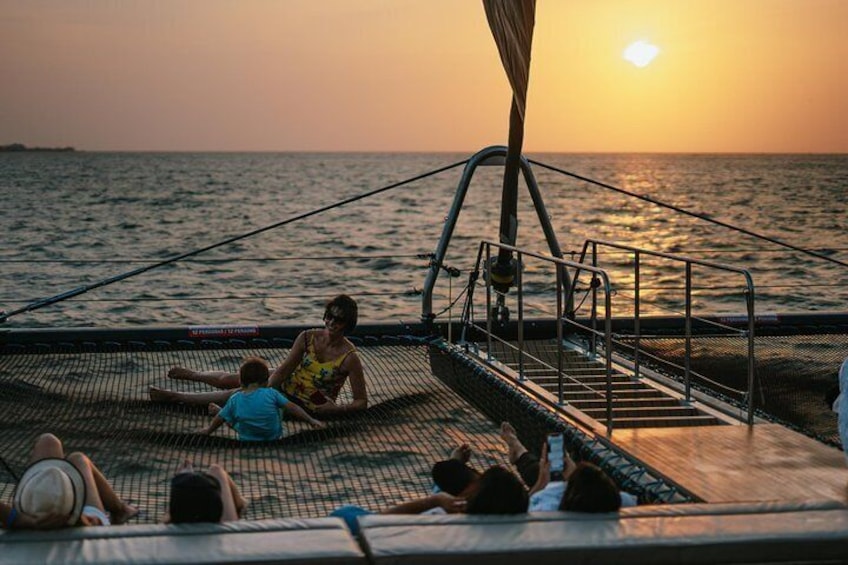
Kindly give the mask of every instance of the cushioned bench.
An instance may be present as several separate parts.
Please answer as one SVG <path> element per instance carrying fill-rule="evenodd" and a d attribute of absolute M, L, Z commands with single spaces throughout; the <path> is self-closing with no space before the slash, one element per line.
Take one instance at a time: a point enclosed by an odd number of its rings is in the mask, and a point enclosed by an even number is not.
<path fill-rule="evenodd" d="M 319 518 L 315 519 L 290 519 L 234 522 L 225 524 L 143 525 L 77 528 L 48 531 L 11 531 L 0 534 L 0 563 L 81 563 L 100 564 L 129 563 L 146 564 L 151 563 L 202 564 L 225 563 L 304 563 L 322 565 L 367 564 L 364 554 L 339 518 Z"/>
<path fill-rule="evenodd" d="M 373 565 L 438 563 L 442 565 L 484 563 L 488 565 L 527 563 L 531 565 L 597 563 L 657 564 L 698 563 L 760 563 L 815 562 L 848 563 L 848 509 L 835 501 L 815 504 L 699 504 L 652 506 L 623 509 L 620 513 L 595 515 L 553 512 L 514 517 L 449 515 L 433 516 L 399 516 L 373 515 L 360 518 L 363 546 Z"/>

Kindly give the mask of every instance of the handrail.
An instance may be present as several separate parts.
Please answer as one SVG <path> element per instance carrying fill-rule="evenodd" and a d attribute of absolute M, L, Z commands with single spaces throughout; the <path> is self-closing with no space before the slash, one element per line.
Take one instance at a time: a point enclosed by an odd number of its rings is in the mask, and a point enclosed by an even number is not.
<path fill-rule="evenodd" d="M 590 266 L 574 261 L 545 255 L 491 240 L 482 240 L 479 247 L 474 271 L 471 276 L 466 302 L 462 317 L 463 327 L 462 341 L 466 336 L 466 328 L 474 326 L 472 310 L 474 282 L 479 278 L 481 265 L 485 267 L 486 307 L 487 356 L 491 359 L 493 330 L 492 287 L 492 248 L 507 251 L 515 254 L 518 267 L 516 280 L 518 309 L 518 351 L 519 379 L 524 380 L 524 316 L 523 312 L 524 304 L 523 279 L 521 274 L 524 257 L 531 257 L 553 264 L 557 275 L 556 285 L 557 305 L 557 366 L 558 404 L 563 405 L 563 322 L 589 330 L 593 337 L 602 332 L 604 340 L 606 355 L 605 367 L 606 377 L 606 421 L 607 433 L 611 435 L 613 424 L 612 399 L 612 357 L 613 356 L 611 286 L 609 275 L 604 269 Z M 604 331 L 598 332 L 594 327 L 590 329 L 563 315 L 562 302 L 565 293 L 563 287 L 563 277 L 567 277 L 567 268 L 587 271 L 598 277 L 605 292 L 604 303 Z M 592 319 L 597 321 L 597 301 L 594 300 L 592 310 Z"/>
<path fill-rule="evenodd" d="M 740 274 L 744 277 L 748 327 L 746 332 L 748 341 L 748 404 L 747 423 L 752 426 L 754 419 L 755 353 L 754 343 L 756 322 L 754 304 L 755 291 L 752 277 L 749 270 L 728 265 L 676 255 L 598 239 L 589 238 L 584 241 L 580 256 L 580 263 L 584 263 L 591 248 L 592 268 L 597 268 L 598 248 L 600 246 L 626 251 L 634 254 L 634 372 L 638 378 L 640 369 L 640 287 L 641 275 L 640 270 L 642 254 L 682 263 L 685 267 L 685 348 L 684 381 L 686 402 L 691 402 L 691 370 L 692 310 L 692 266 L 696 265 L 722 271 Z M 580 274 L 579 270 L 575 273 L 572 293 Z M 593 286 L 592 291 L 594 300 L 596 290 Z M 591 270 L 586 265 L 584 270 Z"/>
<path fill-rule="evenodd" d="M 434 316 L 432 305 L 434 288 L 455 228 L 474 174 L 478 166 L 503 165 L 508 149 L 503 146 L 490 146 L 479 151 L 467 161 L 456 190 L 451 208 L 446 218 L 442 233 L 428 271 L 422 293 L 422 321 L 426 324 L 432 324 Z M 563 256 L 557 237 L 544 203 L 541 192 L 526 158 L 522 156 L 520 160 L 520 168 L 549 249 L 554 256 L 559 257 Z M 565 273 L 562 273 L 564 285 L 570 289 L 570 281 Z"/>

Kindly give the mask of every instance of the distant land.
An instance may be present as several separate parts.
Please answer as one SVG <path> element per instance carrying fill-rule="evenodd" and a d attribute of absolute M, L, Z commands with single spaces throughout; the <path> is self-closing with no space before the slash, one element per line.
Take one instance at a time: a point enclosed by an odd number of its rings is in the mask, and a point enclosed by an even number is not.
<path fill-rule="evenodd" d="M 13 143 L 8 145 L 0 145 L 0 152 L 19 152 L 38 151 L 61 152 L 70 152 L 75 151 L 75 147 L 28 147 L 20 143 Z"/>

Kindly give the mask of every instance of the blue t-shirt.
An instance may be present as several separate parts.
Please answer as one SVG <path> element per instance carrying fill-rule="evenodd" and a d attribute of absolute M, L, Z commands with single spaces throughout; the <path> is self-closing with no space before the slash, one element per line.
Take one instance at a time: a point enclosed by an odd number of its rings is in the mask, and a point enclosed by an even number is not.
<path fill-rule="evenodd" d="M 277 390 L 272 388 L 260 388 L 247 393 L 240 390 L 231 396 L 218 415 L 236 430 L 241 441 L 271 441 L 281 438 L 284 432 L 279 411 L 290 401 Z"/>

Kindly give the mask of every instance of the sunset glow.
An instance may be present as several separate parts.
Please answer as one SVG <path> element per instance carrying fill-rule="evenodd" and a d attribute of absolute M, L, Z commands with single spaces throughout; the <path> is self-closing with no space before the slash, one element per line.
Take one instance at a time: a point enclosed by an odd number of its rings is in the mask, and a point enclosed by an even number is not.
<path fill-rule="evenodd" d="M 658 47 L 649 43 L 640 40 L 628 46 L 624 51 L 623 55 L 624 59 L 629 61 L 636 66 L 641 68 L 646 66 L 651 63 L 660 51 Z"/>
<path fill-rule="evenodd" d="M 214 0 L 126 1 L 0 0 L 0 78 L 0 142 L 97 150 L 470 151 L 507 141 L 510 90 L 480 2 L 447 0 L 324 0 L 320 1 Z M 848 2 L 837 0 L 721 0 L 706 3 L 663 0 L 586 2 L 582 0 L 538 0 L 526 116 L 525 149 L 529 152 L 848 152 L 848 47 L 843 28 L 848 19 Z M 624 62 L 622 49 L 640 39 L 662 50 L 647 68 Z M 634 62 L 648 61 L 649 49 Z"/>

